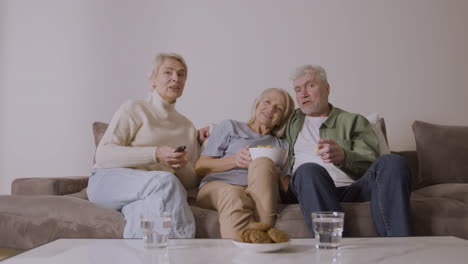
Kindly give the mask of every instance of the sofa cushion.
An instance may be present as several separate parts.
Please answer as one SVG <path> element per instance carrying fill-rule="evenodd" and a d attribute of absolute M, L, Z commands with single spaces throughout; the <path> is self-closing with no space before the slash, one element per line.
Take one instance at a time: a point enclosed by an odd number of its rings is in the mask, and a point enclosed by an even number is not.
<path fill-rule="evenodd" d="M 79 192 L 86 188 L 88 183 L 88 177 L 79 176 L 81 177 L 61 177 L 39 178 L 19 178 L 15 179 L 12 183 L 12 194 L 17 195 L 65 195 L 74 193 Z"/>
<path fill-rule="evenodd" d="M 468 151 L 468 127 L 456 126 L 445 126 L 432 124 L 419 121 L 415 121 L 412 126 L 416 142 L 417 154 L 418 152 L 419 171 L 418 180 L 415 184 L 421 187 L 442 183 L 468 183 L 468 163 L 465 156 Z"/>
<path fill-rule="evenodd" d="M 81 199 L 88 200 L 87 189 L 88 188 L 85 188 L 83 189 L 79 192 L 74 193 L 65 195 L 66 196 L 75 197 Z"/>
<path fill-rule="evenodd" d="M 468 183 L 464 184 L 449 183 L 447 184 L 440 184 L 428 186 L 417 190 L 413 192 L 413 196 L 418 197 L 416 196 L 427 198 L 438 198 L 456 201 L 462 204 L 468 208 L 467 203 L 468 205 Z"/>
<path fill-rule="evenodd" d="M 94 122 L 92 125 L 93 134 L 94 138 L 95 146 L 97 147 L 100 141 L 105 133 L 106 129 L 107 129 L 108 125 L 107 123 L 99 122 Z"/>
<path fill-rule="evenodd" d="M 343 209 L 345 213 L 345 224 L 346 236 L 376 236 L 375 230 L 370 212 L 369 202 L 362 203 L 342 203 Z M 280 204 L 278 209 L 279 215 L 275 224 L 275 227 L 287 233 L 292 238 L 306 238 L 311 236 L 305 221 L 299 204 Z M 196 220 L 196 238 L 220 238 L 219 213 L 215 210 L 205 209 L 195 206 L 190 206 Z"/>
<path fill-rule="evenodd" d="M 425 187 L 413 192 L 411 202 L 412 213 L 413 231 L 414 235 L 433 235 L 456 236 L 464 239 L 468 239 L 468 184 L 452 183 L 447 184 L 439 184 Z"/>
<path fill-rule="evenodd" d="M 299 204 L 280 204 L 278 209 L 279 213 L 278 217 L 275 224 L 275 228 L 279 229 L 285 232 L 292 238 L 301 238 L 310 237 L 310 234 L 302 213 Z"/>
<path fill-rule="evenodd" d="M 221 238 L 220 230 L 219 217 L 219 213 L 215 210 L 206 209 L 191 205 L 190 207 L 195 219 L 196 225 L 196 233 L 195 238 Z"/>
<path fill-rule="evenodd" d="M 366 118 L 371 124 L 374 131 L 377 136 L 379 143 L 379 152 L 380 156 L 383 155 L 388 154 L 390 153 L 390 149 L 388 143 L 386 131 L 386 127 L 384 118 L 380 116 L 381 115 L 377 113 L 373 113 L 366 116 Z"/>
<path fill-rule="evenodd" d="M 123 230 L 125 221 L 123 216 L 120 212 L 93 204 L 86 200 L 73 197 L 63 196 L 35 196 L 5 195 L 0 197 L 0 247 L 20 249 L 28 249 L 51 241 L 60 238 L 122 238 Z"/>

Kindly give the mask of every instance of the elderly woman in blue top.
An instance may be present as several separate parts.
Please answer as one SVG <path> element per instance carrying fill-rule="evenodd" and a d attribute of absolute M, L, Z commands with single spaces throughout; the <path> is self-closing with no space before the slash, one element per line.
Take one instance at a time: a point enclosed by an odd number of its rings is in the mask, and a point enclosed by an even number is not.
<path fill-rule="evenodd" d="M 252 222 L 258 221 L 273 225 L 277 213 L 277 206 L 279 198 L 279 175 L 283 174 L 273 163 L 271 159 L 263 157 L 252 160 L 248 148 L 260 145 L 268 145 L 288 149 L 288 143 L 278 138 L 283 134 L 286 121 L 294 109 L 294 102 L 290 95 L 283 89 L 271 88 L 262 92 L 254 105 L 254 115 L 248 123 L 231 120 L 224 120 L 214 128 L 203 152 L 195 167 L 198 175 L 205 176 L 201 182 L 197 202 L 200 207 L 217 210 L 220 215 L 219 219 L 222 238 L 238 238 L 238 233 Z M 287 164 L 282 171 L 288 171 Z"/>

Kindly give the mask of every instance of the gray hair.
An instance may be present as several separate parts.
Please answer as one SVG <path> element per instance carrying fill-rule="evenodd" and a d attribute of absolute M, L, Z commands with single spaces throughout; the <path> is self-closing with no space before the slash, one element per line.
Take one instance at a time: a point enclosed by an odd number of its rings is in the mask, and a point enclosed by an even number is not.
<path fill-rule="evenodd" d="M 328 83 L 326 72 L 324 68 L 320 66 L 316 65 L 304 65 L 299 67 L 298 67 L 292 75 L 290 80 L 294 81 L 300 78 L 304 75 L 309 73 L 319 80 L 324 84 Z"/>
<path fill-rule="evenodd" d="M 275 91 L 281 93 L 284 98 L 286 102 L 286 105 L 280 120 L 279 124 L 274 127 L 271 131 L 271 134 L 277 137 L 281 137 L 284 133 L 287 122 L 294 110 L 294 101 L 290 94 L 286 90 L 279 88 L 268 88 L 261 93 L 255 100 L 253 107 L 252 115 L 247 124 L 249 125 L 255 122 L 256 117 L 255 114 L 257 108 L 259 104 L 265 96 L 271 92 Z"/>
<path fill-rule="evenodd" d="M 176 53 L 160 53 L 155 57 L 154 62 L 154 66 L 150 76 L 150 80 L 156 77 L 162 64 L 168 59 L 173 59 L 179 61 L 183 66 L 187 76 L 188 70 L 187 65 L 183 57 L 180 55 Z"/>

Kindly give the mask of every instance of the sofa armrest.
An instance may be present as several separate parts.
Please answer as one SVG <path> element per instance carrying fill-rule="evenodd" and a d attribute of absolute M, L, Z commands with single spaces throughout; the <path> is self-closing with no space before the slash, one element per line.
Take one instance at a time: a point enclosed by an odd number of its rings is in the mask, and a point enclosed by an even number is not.
<path fill-rule="evenodd" d="M 15 179 L 12 183 L 12 187 L 11 191 L 12 195 L 64 195 L 79 192 L 86 188 L 88 183 L 88 176 L 82 176 L 80 177 L 72 177 L 50 178 L 21 178 Z"/>

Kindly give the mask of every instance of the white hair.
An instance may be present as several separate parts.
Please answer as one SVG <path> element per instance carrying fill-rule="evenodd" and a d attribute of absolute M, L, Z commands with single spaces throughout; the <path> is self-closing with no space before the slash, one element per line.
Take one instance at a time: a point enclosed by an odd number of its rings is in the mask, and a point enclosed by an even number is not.
<path fill-rule="evenodd" d="M 176 53 L 160 53 L 155 57 L 154 62 L 154 66 L 150 76 L 150 78 L 156 78 L 160 68 L 167 58 L 168 59 L 173 59 L 179 61 L 185 69 L 186 75 L 188 74 L 188 70 L 187 65 L 183 57 L 180 55 Z"/>
<path fill-rule="evenodd" d="M 321 81 L 324 85 L 328 82 L 326 72 L 324 68 L 320 66 L 316 65 L 305 65 L 298 67 L 294 72 L 291 77 L 292 81 L 294 81 L 306 74 L 312 74 L 316 79 Z"/>

